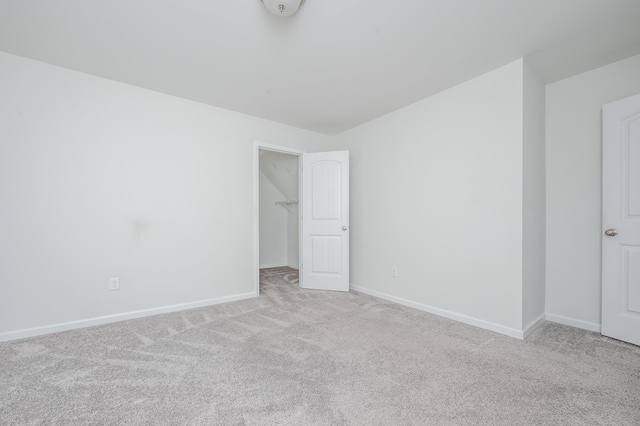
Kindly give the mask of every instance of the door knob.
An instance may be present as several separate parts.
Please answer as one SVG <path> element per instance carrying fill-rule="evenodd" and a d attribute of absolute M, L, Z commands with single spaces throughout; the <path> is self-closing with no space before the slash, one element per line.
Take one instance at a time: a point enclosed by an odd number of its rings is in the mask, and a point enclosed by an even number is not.
<path fill-rule="evenodd" d="M 342 230 L 345 231 L 348 229 L 346 226 L 342 226 Z"/>
<path fill-rule="evenodd" d="M 617 235 L 618 233 L 619 232 L 615 229 L 608 229 L 605 231 L 605 235 L 609 237 L 613 237 Z"/>

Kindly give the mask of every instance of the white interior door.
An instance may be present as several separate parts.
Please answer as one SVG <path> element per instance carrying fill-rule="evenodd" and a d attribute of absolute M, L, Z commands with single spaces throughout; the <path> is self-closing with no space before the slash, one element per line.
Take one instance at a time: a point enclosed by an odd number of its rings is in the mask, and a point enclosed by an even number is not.
<path fill-rule="evenodd" d="M 603 229 L 602 300 L 602 334 L 640 346 L 640 94 L 606 105 L 603 110 Z"/>
<path fill-rule="evenodd" d="M 302 182 L 303 186 L 302 197 L 302 284 L 304 288 L 343 291 L 349 291 L 349 151 L 343 151 L 302 154 Z"/>

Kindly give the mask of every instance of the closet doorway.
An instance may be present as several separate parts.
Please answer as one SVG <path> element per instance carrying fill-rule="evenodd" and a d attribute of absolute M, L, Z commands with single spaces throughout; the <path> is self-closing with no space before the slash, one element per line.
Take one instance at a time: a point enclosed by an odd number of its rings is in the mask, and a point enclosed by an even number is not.
<path fill-rule="evenodd" d="M 258 226 L 258 265 L 256 294 L 260 291 L 260 274 L 271 274 L 289 279 L 292 285 L 300 285 L 298 272 L 300 263 L 300 231 L 301 223 L 299 203 L 300 199 L 300 182 L 301 157 L 302 152 L 287 148 L 263 144 L 258 144 L 257 149 L 257 178 L 258 196 L 257 204 Z"/>
<path fill-rule="evenodd" d="M 254 149 L 254 267 L 255 296 L 260 296 L 261 267 L 290 268 L 282 273 L 294 276 L 299 281 L 284 284 L 297 284 L 300 288 L 318 290 L 349 291 L 349 246 L 350 236 L 349 213 L 349 151 L 326 151 L 309 153 L 284 147 L 255 142 Z M 280 217 L 275 222 L 270 216 Z"/>

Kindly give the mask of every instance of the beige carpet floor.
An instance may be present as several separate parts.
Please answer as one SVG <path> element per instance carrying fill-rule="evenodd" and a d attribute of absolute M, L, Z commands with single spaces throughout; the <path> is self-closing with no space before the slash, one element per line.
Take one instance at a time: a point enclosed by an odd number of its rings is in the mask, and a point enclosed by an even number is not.
<path fill-rule="evenodd" d="M 357 293 L 344 293 L 300 290 L 297 285 L 297 271 L 287 268 L 262 270 L 262 292 L 259 298 L 66 332 L 0 344 L 0 424 L 11 425 L 640 425 L 640 348 L 603 337 L 598 334 L 546 322 L 524 342 Z"/>

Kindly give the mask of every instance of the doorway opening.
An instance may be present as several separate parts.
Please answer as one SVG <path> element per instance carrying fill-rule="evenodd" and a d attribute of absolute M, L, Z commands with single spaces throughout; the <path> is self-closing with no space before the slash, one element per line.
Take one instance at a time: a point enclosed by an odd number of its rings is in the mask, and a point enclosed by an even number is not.
<path fill-rule="evenodd" d="M 256 267 L 255 288 L 256 296 L 260 294 L 261 289 L 273 285 L 289 285 L 298 286 L 302 284 L 299 272 L 301 261 L 301 251 L 300 238 L 301 218 L 299 204 L 301 200 L 301 156 L 303 152 L 289 148 L 260 143 L 256 143 L 256 159 L 255 163 L 256 181 L 256 248 L 255 261 Z"/>
<path fill-rule="evenodd" d="M 349 151 L 326 151 L 309 153 L 285 147 L 255 142 L 254 161 L 254 294 L 260 296 L 260 266 L 299 267 L 298 288 L 308 290 L 349 291 Z M 276 208 L 287 220 L 287 232 L 291 226 L 292 234 L 287 233 L 285 250 L 280 249 L 280 257 L 274 260 L 270 246 L 261 230 L 273 231 L 262 216 L 268 208 Z M 271 193 L 280 193 L 277 198 L 269 199 L 266 194 L 260 195 L 261 177 L 272 172 L 281 177 L 270 176 Z M 297 203 L 295 198 L 296 190 L 287 190 L 275 183 L 279 179 L 294 174 L 297 165 L 297 175 L 293 180 L 297 185 Z M 285 165 L 275 161 L 275 157 L 282 157 Z M 263 157 L 263 169 L 259 166 Z M 279 228 L 285 228 L 283 220 Z M 296 251 L 296 229 L 298 246 Z M 283 157 L 275 154 L 288 154 Z M 262 180 L 263 186 L 268 182 Z"/>

